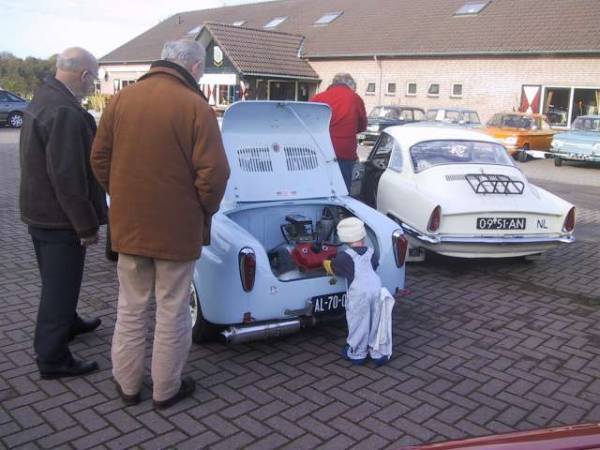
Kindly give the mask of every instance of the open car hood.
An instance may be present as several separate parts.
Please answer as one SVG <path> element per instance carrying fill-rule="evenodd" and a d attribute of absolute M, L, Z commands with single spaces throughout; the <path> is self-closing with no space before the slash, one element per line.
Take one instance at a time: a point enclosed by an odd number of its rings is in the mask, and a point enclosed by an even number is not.
<path fill-rule="evenodd" d="M 330 110 L 328 106 L 319 103 L 264 101 L 246 101 L 233 104 L 224 115 L 222 126 L 223 140 L 231 170 L 231 174 L 224 200 L 232 202 L 256 202 L 290 200 L 330 197 L 348 194 L 336 159 L 329 132 Z"/>

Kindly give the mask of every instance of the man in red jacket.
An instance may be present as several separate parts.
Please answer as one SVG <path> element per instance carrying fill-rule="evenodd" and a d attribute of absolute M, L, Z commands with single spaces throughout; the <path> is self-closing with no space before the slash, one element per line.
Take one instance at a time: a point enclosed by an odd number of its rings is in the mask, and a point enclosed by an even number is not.
<path fill-rule="evenodd" d="M 352 173 L 357 158 L 357 144 L 356 135 L 366 129 L 367 123 L 367 117 L 364 103 L 360 96 L 355 93 L 356 83 L 350 74 L 344 73 L 337 73 L 334 78 L 332 83 L 327 90 L 314 96 L 310 101 L 328 104 L 333 112 L 330 124 L 330 133 L 333 145 L 345 183 L 350 192 Z"/>

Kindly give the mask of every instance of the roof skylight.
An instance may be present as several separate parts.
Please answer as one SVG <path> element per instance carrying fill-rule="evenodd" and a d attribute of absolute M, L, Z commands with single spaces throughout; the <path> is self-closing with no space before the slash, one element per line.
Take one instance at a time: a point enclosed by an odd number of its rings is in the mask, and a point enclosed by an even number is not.
<path fill-rule="evenodd" d="M 465 4 L 456 11 L 454 15 L 457 16 L 465 16 L 476 15 L 480 13 L 491 1 L 481 1 L 479 2 L 470 2 Z"/>
<path fill-rule="evenodd" d="M 246 22 L 246 20 L 238 20 L 240 21 L 236 21 L 231 24 L 234 26 L 243 26 Z"/>
<path fill-rule="evenodd" d="M 313 23 L 313 25 L 327 25 L 343 14 L 342 10 L 337 12 L 330 12 L 325 14 Z"/>
<path fill-rule="evenodd" d="M 278 17 L 274 18 L 266 24 L 265 23 L 264 28 L 274 28 L 281 24 L 282 23 L 288 18 L 286 17 Z"/>
<path fill-rule="evenodd" d="M 187 35 L 194 35 L 198 33 L 201 30 L 202 26 L 198 26 L 192 29 L 187 32 Z"/>

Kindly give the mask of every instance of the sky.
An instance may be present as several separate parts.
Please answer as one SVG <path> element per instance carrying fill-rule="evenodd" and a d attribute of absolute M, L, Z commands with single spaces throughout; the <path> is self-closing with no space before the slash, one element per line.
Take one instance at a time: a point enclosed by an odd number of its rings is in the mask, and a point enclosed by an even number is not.
<path fill-rule="evenodd" d="M 254 3 L 265 0 L 73 0 L 0 0 L 1 21 L 0 30 L 0 52 L 9 52 L 20 58 L 30 56 L 46 58 L 69 47 L 78 46 L 85 48 L 99 58 L 177 12 L 203 9 L 247 3 Z"/>

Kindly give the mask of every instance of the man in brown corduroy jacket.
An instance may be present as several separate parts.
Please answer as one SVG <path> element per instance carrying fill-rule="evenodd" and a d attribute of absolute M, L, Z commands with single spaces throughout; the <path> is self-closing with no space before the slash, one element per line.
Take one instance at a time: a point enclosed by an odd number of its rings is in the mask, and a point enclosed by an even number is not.
<path fill-rule="evenodd" d="M 156 408 L 164 408 L 193 393 L 195 384 L 191 378 L 180 379 L 191 344 L 191 318 L 189 312 L 189 292 L 195 260 L 200 256 L 202 246 L 209 244 L 211 217 L 218 209 L 225 190 L 229 169 L 216 117 L 197 85 L 204 70 L 205 50 L 198 42 L 183 40 L 166 43 L 161 57 L 137 83 L 119 92 L 112 100 L 103 114 L 92 150 L 91 162 L 94 173 L 111 198 L 109 218 L 113 250 L 120 254 L 117 268 L 120 284 L 117 317 L 112 347 L 113 373 L 119 395 L 128 405 L 139 402 L 143 377 L 147 307 L 153 295 L 156 299 L 156 324 L 152 360 L 153 400 Z"/>

